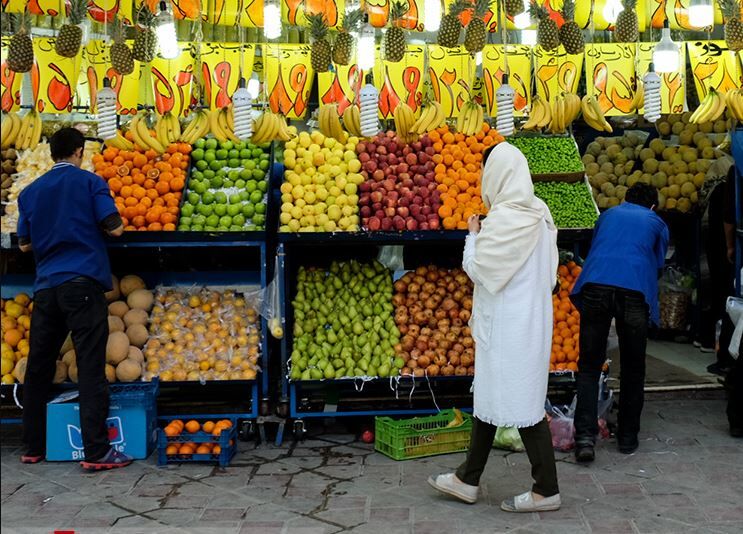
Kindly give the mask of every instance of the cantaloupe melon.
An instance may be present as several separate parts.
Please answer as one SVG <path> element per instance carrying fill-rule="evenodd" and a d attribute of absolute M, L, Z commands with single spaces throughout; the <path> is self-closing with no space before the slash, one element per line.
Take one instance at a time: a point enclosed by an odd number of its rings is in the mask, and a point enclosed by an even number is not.
<path fill-rule="evenodd" d="M 76 365 L 76 354 L 74 350 L 69 350 L 63 355 L 62 360 L 67 366 L 68 368 L 74 365 Z"/>
<path fill-rule="evenodd" d="M 116 375 L 119 380 L 123 382 L 131 382 L 140 378 L 142 372 L 142 368 L 140 363 L 127 357 L 116 366 Z"/>
<path fill-rule="evenodd" d="M 123 319 L 125 326 L 128 327 L 134 324 L 146 325 L 148 321 L 149 317 L 147 313 L 144 309 L 135 308 L 130 310 L 124 315 Z"/>
<path fill-rule="evenodd" d="M 120 317 L 113 315 L 108 315 L 108 325 L 109 333 L 116 332 L 122 332 L 125 330 L 125 326 L 124 321 Z"/>
<path fill-rule="evenodd" d="M 140 348 L 144 346 L 149 336 L 147 329 L 144 325 L 138 324 L 133 324 L 127 328 L 126 333 L 130 343 L 135 346 Z"/>
<path fill-rule="evenodd" d="M 119 285 L 121 293 L 125 298 L 130 294 L 137 289 L 145 289 L 146 286 L 143 280 L 139 277 L 135 275 L 125 275 L 121 280 Z"/>
<path fill-rule="evenodd" d="M 71 350 L 75 349 L 72 341 L 71 334 L 69 332 L 60 350 L 60 354 L 65 354 Z"/>
<path fill-rule="evenodd" d="M 17 362 L 13 370 L 12 374 L 16 379 L 19 383 L 23 384 L 25 379 L 26 368 L 27 362 L 27 357 L 23 357 Z"/>
<path fill-rule="evenodd" d="M 105 366 L 105 372 L 106 380 L 110 383 L 114 383 L 116 380 L 116 370 L 114 366 L 110 364 L 107 363 Z"/>
<path fill-rule="evenodd" d="M 78 383 L 78 369 L 76 365 L 74 365 L 70 367 L 69 366 L 67 371 L 70 379 L 73 383 Z"/>
<path fill-rule="evenodd" d="M 68 378 L 67 365 L 62 361 L 57 359 L 56 364 L 56 369 L 53 381 L 54 384 L 58 384 L 63 382 Z"/>
<path fill-rule="evenodd" d="M 136 361 L 140 363 L 144 363 L 144 356 L 141 350 L 135 346 L 130 346 L 127 357 Z"/>
<path fill-rule="evenodd" d="M 114 332 L 109 335 L 106 347 L 106 361 L 111 364 L 115 365 L 127 357 L 129 345 L 129 339 L 125 333 L 121 332 Z"/>
<path fill-rule="evenodd" d="M 114 275 L 112 275 L 112 290 L 105 293 L 106 301 L 111 302 L 118 300 L 121 296 L 118 278 Z"/>
<path fill-rule="evenodd" d="M 129 310 L 129 306 L 125 302 L 121 301 L 117 301 L 109 304 L 109 315 L 119 316 L 117 317 L 123 318 Z"/>
<path fill-rule="evenodd" d="M 137 289 L 128 295 L 127 300 L 128 307 L 150 311 L 154 302 L 154 297 L 151 291 L 144 289 Z"/>

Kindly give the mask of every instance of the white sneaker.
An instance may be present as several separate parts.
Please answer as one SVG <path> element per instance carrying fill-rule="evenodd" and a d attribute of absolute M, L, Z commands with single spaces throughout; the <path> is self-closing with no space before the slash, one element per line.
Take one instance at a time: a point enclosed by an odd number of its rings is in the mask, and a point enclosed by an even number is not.
<path fill-rule="evenodd" d="M 532 491 L 527 492 L 509 499 L 504 500 L 501 504 L 501 510 L 508 512 L 526 513 L 530 512 L 557 511 L 561 506 L 561 500 L 559 494 L 536 501 L 534 500 Z"/>
<path fill-rule="evenodd" d="M 477 500 L 479 487 L 466 484 L 459 480 L 454 473 L 440 474 L 435 478 L 432 476 L 428 478 L 428 483 L 435 489 L 441 492 L 455 497 L 469 504 L 474 504 Z"/>

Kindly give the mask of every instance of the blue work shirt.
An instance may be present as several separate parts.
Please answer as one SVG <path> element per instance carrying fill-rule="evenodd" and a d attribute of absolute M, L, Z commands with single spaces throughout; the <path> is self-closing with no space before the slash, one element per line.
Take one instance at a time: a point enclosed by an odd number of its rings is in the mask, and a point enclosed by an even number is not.
<path fill-rule="evenodd" d="M 88 277 L 97 281 L 107 290 L 111 290 L 111 270 L 106 246 L 100 223 L 107 217 L 118 212 L 108 186 L 103 178 L 65 162 L 60 162 L 24 189 L 18 198 L 19 216 L 17 231 L 18 239 L 30 239 L 36 263 L 35 291 L 52 288 L 77 277 Z"/>
<path fill-rule="evenodd" d="M 642 292 L 649 307 L 651 321 L 655 324 L 659 324 L 658 283 L 658 270 L 663 268 L 669 239 L 669 233 L 666 224 L 654 211 L 636 204 L 626 202 L 605 212 L 599 218 L 595 228 L 592 244 L 581 273 L 571 295 L 571 299 L 579 310 L 583 285 L 590 283 L 617 287 Z"/>

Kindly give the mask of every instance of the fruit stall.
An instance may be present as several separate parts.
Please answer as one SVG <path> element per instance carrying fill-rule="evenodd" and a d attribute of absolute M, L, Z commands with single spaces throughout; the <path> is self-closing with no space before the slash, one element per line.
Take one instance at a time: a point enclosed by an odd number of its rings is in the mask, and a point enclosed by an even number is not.
<path fill-rule="evenodd" d="M 547 204 L 559 229 L 560 287 L 553 299 L 554 329 L 550 361 L 550 393 L 570 392 L 579 357 L 580 316 L 569 299 L 600 212 L 620 204 L 633 183 L 648 183 L 659 191 L 658 211 L 670 224 L 676 261 L 686 267 L 684 298 L 663 314 L 668 330 L 691 336 L 698 320 L 690 295 L 700 279 L 701 223 L 709 192 L 727 174 L 732 133 L 743 118 L 741 1 L 737 0 L 414 0 L 287 2 L 111 0 L 10 0 L 2 4 L 1 150 L 2 386 L 4 408 L 22 386 L 31 330 L 33 260 L 17 250 L 18 196 L 52 166 L 48 139 L 61 127 L 74 126 L 87 135 L 82 166 L 106 182 L 123 221 L 125 236 L 107 241 L 116 280 L 110 298 L 106 377 L 113 383 L 157 382 L 162 462 L 208 457 L 224 465 L 233 454 L 233 430 L 245 435 L 268 422 L 292 421 L 299 436 L 307 418 L 420 414 L 469 405 L 475 353 L 469 325 L 472 285 L 460 268 L 468 216 L 487 214 L 480 193 L 483 153 L 500 142 L 511 142 L 526 155 L 536 195 Z M 59 356 L 56 388 L 75 388 L 75 350 L 67 342 Z"/>

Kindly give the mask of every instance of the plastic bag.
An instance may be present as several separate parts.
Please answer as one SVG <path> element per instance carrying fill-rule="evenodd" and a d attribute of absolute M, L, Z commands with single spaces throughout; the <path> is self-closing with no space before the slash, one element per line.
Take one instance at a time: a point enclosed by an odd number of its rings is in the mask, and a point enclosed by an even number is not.
<path fill-rule="evenodd" d="M 387 245 L 381 247 L 377 259 L 379 262 L 393 272 L 402 270 L 404 269 L 403 246 L 395 245 Z"/>
<path fill-rule="evenodd" d="M 278 278 L 279 269 L 280 268 L 278 254 L 275 259 L 274 274 L 274 278 L 268 285 L 265 291 L 265 295 L 261 309 L 261 315 L 265 317 L 267 321 L 269 331 L 274 338 L 279 339 L 283 338 L 285 327 L 285 319 L 282 313 L 282 303 Z"/>
<path fill-rule="evenodd" d="M 525 450 L 525 448 L 520 436 L 518 429 L 514 427 L 498 427 L 496 433 L 493 444 L 494 449 L 495 448 L 517 452 L 521 452 Z"/>
<path fill-rule="evenodd" d="M 660 307 L 660 325 L 661 329 L 683 330 L 688 326 L 688 312 L 691 305 L 692 295 L 695 284 L 694 276 L 674 267 L 667 267 L 659 283 Z"/>
<path fill-rule="evenodd" d="M 728 350 L 730 354 L 734 359 L 738 359 L 740 350 L 741 342 L 743 338 L 743 299 L 733 297 L 729 297 L 726 304 L 726 310 L 731 319 L 735 323 L 735 327 Z"/>
<path fill-rule="evenodd" d="M 570 405 L 554 406 L 547 399 L 545 408 L 552 437 L 553 448 L 566 453 L 575 447 L 575 432 L 574 421 L 577 398 L 576 394 Z M 598 438 L 607 440 L 610 434 L 606 420 L 607 415 L 613 404 L 613 391 L 602 381 L 599 393 L 597 412 L 598 416 Z"/>

